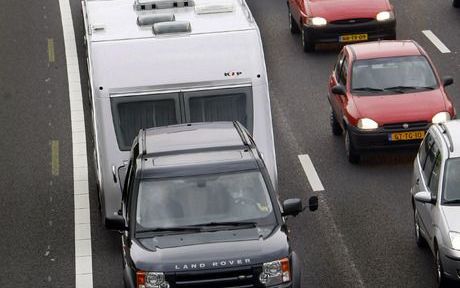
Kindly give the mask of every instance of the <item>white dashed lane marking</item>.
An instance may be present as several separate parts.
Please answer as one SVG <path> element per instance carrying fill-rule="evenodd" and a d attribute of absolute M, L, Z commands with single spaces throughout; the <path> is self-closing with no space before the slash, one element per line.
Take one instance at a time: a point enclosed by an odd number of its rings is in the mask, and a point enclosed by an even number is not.
<path fill-rule="evenodd" d="M 434 45 L 441 53 L 449 53 L 451 52 L 437 36 L 430 30 L 423 30 L 422 32 Z"/>
<path fill-rule="evenodd" d="M 311 187 L 313 191 L 317 192 L 320 191 L 324 191 L 324 188 L 320 179 L 308 154 L 304 154 L 302 155 L 298 155 L 298 157 L 300 161 L 304 171 L 307 177 Z"/>

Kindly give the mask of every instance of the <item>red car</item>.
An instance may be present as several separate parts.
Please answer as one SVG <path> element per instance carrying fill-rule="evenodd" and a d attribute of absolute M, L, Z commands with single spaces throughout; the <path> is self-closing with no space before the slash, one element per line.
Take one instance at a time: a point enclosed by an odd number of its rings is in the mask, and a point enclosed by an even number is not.
<path fill-rule="evenodd" d="M 337 62 L 329 80 L 329 88 L 328 99 L 332 107 L 331 118 L 331 123 L 333 134 L 338 136 L 345 132 L 345 143 L 348 160 L 353 163 L 359 162 L 361 151 L 385 148 L 418 146 L 423 138 L 431 123 L 439 123 L 455 118 L 456 113 L 450 98 L 446 93 L 444 87 L 453 83 L 453 79 L 447 76 L 441 80 L 426 52 L 415 41 L 376 41 L 345 46 L 339 54 Z"/>
<path fill-rule="evenodd" d="M 314 50 L 316 43 L 345 43 L 370 40 L 378 40 L 383 39 L 392 40 L 396 39 L 396 22 L 393 7 L 388 0 L 288 0 L 289 20 L 290 32 L 295 33 L 301 32 L 302 44 L 305 52 L 310 52 Z"/>

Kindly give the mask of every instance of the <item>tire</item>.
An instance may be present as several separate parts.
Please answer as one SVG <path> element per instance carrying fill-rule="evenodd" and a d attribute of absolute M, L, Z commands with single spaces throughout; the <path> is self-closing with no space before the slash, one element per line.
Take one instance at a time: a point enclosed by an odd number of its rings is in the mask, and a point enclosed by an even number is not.
<path fill-rule="evenodd" d="M 360 162 L 360 158 L 361 158 L 359 153 L 356 149 L 352 143 L 350 138 L 348 129 L 346 130 L 345 131 L 345 145 L 346 155 L 349 162 L 353 164 L 356 164 Z"/>
<path fill-rule="evenodd" d="M 435 274 L 437 283 L 437 287 L 444 287 L 447 281 L 446 277 L 444 274 L 442 263 L 437 245 L 435 242 Z"/>
<path fill-rule="evenodd" d="M 414 231 L 415 235 L 416 243 L 419 248 L 423 248 L 426 247 L 426 243 L 427 244 L 420 232 L 420 227 L 418 217 L 418 212 L 416 208 L 414 208 Z"/>
<path fill-rule="evenodd" d="M 292 15 L 290 8 L 288 8 L 289 26 L 290 32 L 293 34 L 298 34 L 300 31 L 299 27 Z"/>
<path fill-rule="evenodd" d="M 308 39 L 307 38 L 305 34 L 305 29 L 301 29 L 301 40 L 304 52 L 308 53 L 313 52 L 314 52 L 315 48 L 315 46 L 314 42 L 313 42 Z"/>
<path fill-rule="evenodd" d="M 330 119 L 330 123 L 332 130 L 333 135 L 335 136 L 339 136 L 343 134 L 343 130 L 339 122 L 338 122 L 336 117 L 333 111 L 331 109 Z"/>
<path fill-rule="evenodd" d="M 460 0 L 452 0 L 452 6 L 456 8 L 459 8 L 460 6 Z"/>

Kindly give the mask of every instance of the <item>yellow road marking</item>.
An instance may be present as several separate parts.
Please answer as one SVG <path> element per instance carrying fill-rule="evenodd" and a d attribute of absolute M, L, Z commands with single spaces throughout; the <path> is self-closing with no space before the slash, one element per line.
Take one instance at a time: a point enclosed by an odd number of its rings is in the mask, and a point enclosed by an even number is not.
<path fill-rule="evenodd" d="M 60 163 L 59 162 L 59 140 L 52 140 L 51 143 L 51 172 L 53 176 L 59 176 Z"/>
<path fill-rule="evenodd" d="M 50 64 L 55 62 L 55 54 L 54 43 L 54 39 L 52 38 L 48 38 L 48 56 Z"/>

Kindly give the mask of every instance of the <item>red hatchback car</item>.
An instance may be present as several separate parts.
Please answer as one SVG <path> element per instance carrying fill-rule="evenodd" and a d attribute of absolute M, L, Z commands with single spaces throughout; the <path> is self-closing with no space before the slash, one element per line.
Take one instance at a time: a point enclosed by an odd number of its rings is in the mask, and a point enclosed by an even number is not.
<path fill-rule="evenodd" d="M 360 41 L 386 39 L 391 40 L 396 39 L 396 22 L 393 7 L 387 0 L 288 0 L 289 20 L 290 29 L 292 33 L 302 32 L 302 44 L 305 52 L 314 51 L 316 43 L 347 43 Z"/>
<path fill-rule="evenodd" d="M 453 78 L 445 77 L 441 80 L 426 52 L 415 41 L 376 41 L 345 46 L 339 54 L 337 62 L 329 80 L 329 88 L 328 99 L 332 107 L 331 118 L 331 123 L 333 134 L 338 136 L 345 132 L 345 143 L 348 160 L 353 163 L 359 162 L 361 151 L 385 148 L 418 146 L 423 138 L 431 123 L 439 123 L 455 118 L 456 113 L 450 98 L 445 92 L 444 87 L 453 83 Z"/>

